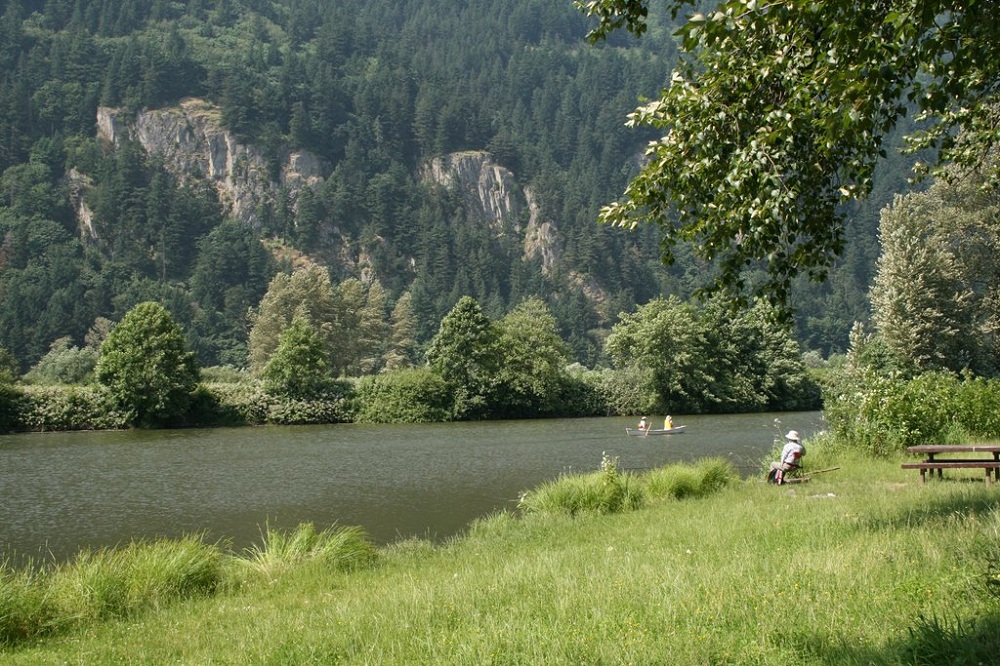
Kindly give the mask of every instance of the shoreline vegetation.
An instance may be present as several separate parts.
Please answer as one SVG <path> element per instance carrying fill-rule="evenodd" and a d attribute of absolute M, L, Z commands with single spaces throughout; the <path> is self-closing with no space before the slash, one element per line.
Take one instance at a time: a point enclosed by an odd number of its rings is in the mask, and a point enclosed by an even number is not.
<path fill-rule="evenodd" d="M 757 478 L 742 482 L 724 459 L 669 466 L 633 476 L 606 456 L 595 472 L 562 477 L 523 493 L 517 512 L 502 512 L 473 522 L 465 533 L 442 544 L 410 539 L 376 550 L 356 528 L 301 526 L 291 533 L 264 532 L 262 545 L 237 555 L 193 537 L 88 553 L 65 565 L 1 570 L 0 655 L 9 664 L 62 663 L 536 663 L 974 664 L 991 662 L 1000 647 L 1000 519 L 994 486 L 960 472 L 926 485 L 899 466 L 899 456 L 877 457 L 841 446 L 827 433 L 810 441 L 808 468 L 841 467 L 801 485 L 772 486 Z"/>
<path fill-rule="evenodd" d="M 452 406 L 454 398 L 448 387 L 426 369 L 408 369 L 378 376 L 330 382 L 320 394 L 299 397 L 270 392 L 263 382 L 247 378 L 237 381 L 203 381 L 192 391 L 187 410 L 169 424 L 151 427 L 232 427 L 270 425 L 314 425 L 344 423 L 421 423 L 469 420 L 469 416 L 456 415 Z M 56 385 L 8 384 L 0 387 L 0 433 L 102 430 L 125 430 L 138 427 L 133 412 L 118 405 L 112 392 L 100 384 Z M 606 370 L 586 370 L 575 376 L 569 376 L 553 395 L 551 408 L 503 414 L 485 414 L 471 420 L 499 420 L 521 418 L 570 418 L 600 416 L 631 416 L 637 409 L 615 404 L 610 395 L 616 389 L 608 388 L 622 372 Z M 822 406 L 817 393 L 809 398 L 763 409 L 725 409 L 717 413 L 820 410 Z"/>
<path fill-rule="evenodd" d="M 67 430 L 349 423 L 405 423 L 678 413 L 686 414 L 816 410 L 822 407 L 820 388 L 786 328 L 767 323 L 770 312 L 763 303 L 740 315 L 741 326 L 731 326 L 720 304 L 699 311 L 675 298 L 653 300 L 615 325 L 607 340 L 608 362 L 592 370 L 574 361 L 547 306 L 537 299 L 528 299 L 500 319 L 490 319 L 476 300 L 466 296 L 445 316 L 417 366 L 411 356 L 391 366 L 342 367 L 320 333 L 328 328 L 297 315 L 290 322 L 278 317 L 269 328 L 266 346 L 258 333 L 249 368 L 199 367 L 181 328 L 162 304 L 150 301 L 138 304 L 107 332 L 99 348 L 80 350 L 62 339 L 30 372 L 20 377 L 13 367 L 4 370 L 0 348 L 0 432 Z M 323 270 L 296 272 L 286 280 L 329 281 Z"/>

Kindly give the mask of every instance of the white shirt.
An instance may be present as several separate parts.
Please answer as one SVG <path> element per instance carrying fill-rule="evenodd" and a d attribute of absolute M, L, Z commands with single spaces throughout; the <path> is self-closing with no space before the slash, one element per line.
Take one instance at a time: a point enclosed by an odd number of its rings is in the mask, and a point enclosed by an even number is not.
<path fill-rule="evenodd" d="M 796 465 L 797 467 L 800 463 L 800 458 L 805 455 L 805 448 L 801 443 L 793 440 L 789 440 L 782 449 L 780 461 L 784 464 Z"/>

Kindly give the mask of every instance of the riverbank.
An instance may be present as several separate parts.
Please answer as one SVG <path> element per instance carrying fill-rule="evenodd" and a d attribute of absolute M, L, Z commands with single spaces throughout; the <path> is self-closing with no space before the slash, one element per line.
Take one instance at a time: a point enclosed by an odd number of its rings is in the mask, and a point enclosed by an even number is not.
<path fill-rule="evenodd" d="M 921 485 L 917 474 L 899 469 L 898 460 L 873 461 L 854 455 L 834 455 L 812 448 L 811 468 L 840 466 L 841 470 L 817 476 L 809 483 L 777 487 L 754 481 L 734 484 L 706 498 L 663 502 L 637 511 L 611 515 L 496 517 L 473 523 L 467 535 L 442 546 L 411 540 L 382 550 L 376 567 L 349 572 L 304 564 L 233 591 L 150 610 L 131 620 L 104 622 L 0 653 L 5 663 L 118 663 L 253 664 L 268 663 L 449 664 L 710 663 L 807 664 L 988 663 L 1000 648 L 1000 601 L 990 567 L 1000 562 L 999 489 L 983 483 L 981 475 L 955 473 L 943 481 Z"/>

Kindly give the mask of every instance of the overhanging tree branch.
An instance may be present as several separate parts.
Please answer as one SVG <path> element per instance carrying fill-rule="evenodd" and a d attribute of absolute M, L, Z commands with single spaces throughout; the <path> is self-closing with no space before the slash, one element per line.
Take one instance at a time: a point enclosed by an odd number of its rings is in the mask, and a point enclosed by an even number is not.
<path fill-rule="evenodd" d="M 722 0 L 711 11 L 691 14 L 677 31 L 684 54 L 661 96 L 632 113 L 627 124 L 661 129 L 663 135 L 647 147 L 645 164 L 620 199 L 601 210 L 602 221 L 629 229 L 642 222 L 655 222 L 663 229 L 662 256 L 669 263 L 677 242 L 690 241 L 699 257 L 713 261 L 719 272 L 713 288 L 744 298 L 748 290 L 785 305 L 791 281 L 800 272 L 820 281 L 844 247 L 842 204 L 868 195 L 883 139 L 914 104 L 924 127 L 910 137 L 910 149 L 936 148 L 942 163 L 975 164 L 1000 138 L 996 101 L 1000 72 L 1000 9 L 997 0 L 950 2 L 938 0 L 826 0 L 759 3 L 755 0 Z M 594 42 L 623 27 L 638 36 L 645 32 L 649 0 L 579 0 L 574 4 L 598 23 L 588 36 Z M 767 280 L 747 288 L 746 268 L 763 266 Z M 675 15 L 694 8 L 693 2 L 670 0 L 663 5 Z"/>

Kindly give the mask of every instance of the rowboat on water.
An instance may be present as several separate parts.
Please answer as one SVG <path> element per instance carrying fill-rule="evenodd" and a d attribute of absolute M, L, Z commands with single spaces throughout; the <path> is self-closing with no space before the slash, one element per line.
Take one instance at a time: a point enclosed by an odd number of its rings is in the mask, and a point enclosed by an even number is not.
<path fill-rule="evenodd" d="M 636 428 L 626 427 L 626 432 L 628 436 L 639 436 L 641 437 L 648 436 L 680 434 L 685 431 L 686 426 L 682 425 L 667 429 L 651 429 L 647 430 Z"/>

